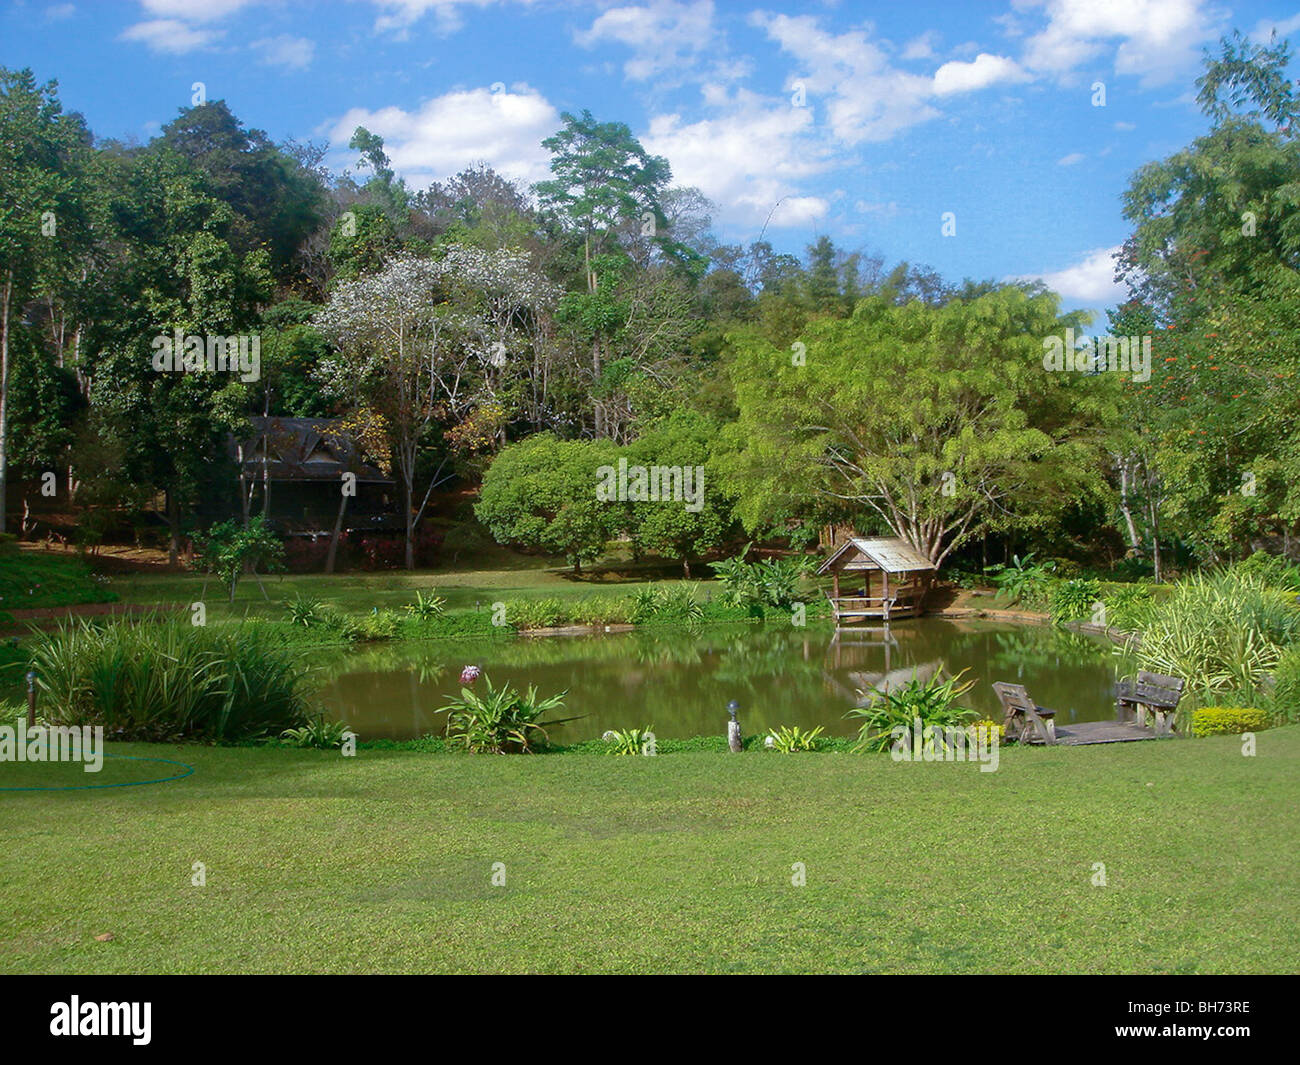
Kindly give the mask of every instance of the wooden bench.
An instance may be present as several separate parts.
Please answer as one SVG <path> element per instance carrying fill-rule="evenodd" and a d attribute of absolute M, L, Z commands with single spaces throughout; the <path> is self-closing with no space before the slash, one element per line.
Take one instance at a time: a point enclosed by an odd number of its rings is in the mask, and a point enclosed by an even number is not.
<path fill-rule="evenodd" d="M 1135 681 L 1124 681 L 1116 684 L 1116 720 L 1121 721 L 1135 721 L 1140 726 L 1146 727 L 1148 713 L 1154 714 L 1155 732 L 1159 735 L 1172 735 L 1175 729 L 1176 710 L 1185 687 L 1184 679 L 1140 671 Z"/>
<path fill-rule="evenodd" d="M 1054 719 L 1055 711 L 1037 705 L 1029 696 L 1024 686 L 1003 682 L 995 682 L 992 686 L 1004 710 L 1004 735 L 1007 740 L 1028 743 L 1056 744 Z"/>

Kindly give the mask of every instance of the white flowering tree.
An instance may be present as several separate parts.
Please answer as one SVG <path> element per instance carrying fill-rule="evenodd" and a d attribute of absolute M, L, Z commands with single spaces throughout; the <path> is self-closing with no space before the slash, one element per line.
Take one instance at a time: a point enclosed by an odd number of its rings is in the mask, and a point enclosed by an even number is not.
<path fill-rule="evenodd" d="M 538 312 L 556 300 L 558 292 L 533 270 L 525 254 L 507 249 L 493 251 L 453 244 L 439 260 L 405 255 L 394 259 L 382 271 L 339 284 L 314 322 L 334 346 L 330 355 L 319 363 L 317 372 L 328 393 L 380 413 L 389 429 L 393 464 L 403 491 L 407 568 L 414 568 L 414 533 L 435 487 L 448 478 L 445 458 L 433 471 L 418 502 L 416 481 L 420 454 L 435 429 L 448 430 L 468 419 L 477 405 L 496 398 L 501 382 L 526 360 Z"/>

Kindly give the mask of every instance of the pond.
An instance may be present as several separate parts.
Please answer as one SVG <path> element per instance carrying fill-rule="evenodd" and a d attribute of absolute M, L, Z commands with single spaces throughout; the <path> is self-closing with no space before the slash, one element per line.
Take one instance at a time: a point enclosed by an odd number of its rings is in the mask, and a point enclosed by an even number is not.
<path fill-rule="evenodd" d="M 320 685 L 315 702 L 350 725 L 364 739 L 406 739 L 443 730 L 446 716 L 435 711 L 460 690 L 458 675 L 466 664 L 480 665 L 496 685 L 533 686 L 544 696 L 567 688 L 564 716 L 583 715 L 552 734 L 557 743 L 599 737 L 605 730 L 650 726 L 662 739 L 725 733 L 728 701 L 740 702 L 739 719 L 747 735 L 781 725 L 824 726 L 827 735 L 850 736 L 856 731 L 844 712 L 864 702 L 864 693 L 906 683 L 912 676 L 966 670 L 975 684 L 962 703 L 1001 720 L 992 681 L 1022 682 L 1039 704 L 1057 709 L 1059 723 L 1113 718 L 1112 686 L 1122 666 L 1110 642 L 1042 626 L 920 617 L 869 630 L 835 632 L 828 624 L 799 629 L 772 625 L 707 626 L 695 632 L 664 628 L 609 634 L 397 643 L 320 656 L 315 664 Z"/>

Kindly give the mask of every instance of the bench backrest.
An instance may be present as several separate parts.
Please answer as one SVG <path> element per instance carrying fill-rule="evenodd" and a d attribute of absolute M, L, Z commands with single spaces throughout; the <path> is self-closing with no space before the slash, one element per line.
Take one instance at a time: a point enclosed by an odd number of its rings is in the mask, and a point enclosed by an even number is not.
<path fill-rule="evenodd" d="M 1185 688 L 1184 679 L 1142 671 L 1138 673 L 1134 693 L 1134 697 L 1136 701 L 1159 706 L 1172 707 L 1177 705 Z"/>
<path fill-rule="evenodd" d="M 1008 717 L 1017 712 L 1022 712 L 1035 709 L 1035 705 L 1028 695 L 1025 686 L 1003 682 L 994 682 L 992 686 L 999 699 L 1004 711 Z"/>

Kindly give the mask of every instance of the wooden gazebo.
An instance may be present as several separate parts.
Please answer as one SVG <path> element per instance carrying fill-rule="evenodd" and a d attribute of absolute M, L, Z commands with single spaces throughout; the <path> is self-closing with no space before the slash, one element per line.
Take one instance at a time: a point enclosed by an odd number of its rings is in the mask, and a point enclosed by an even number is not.
<path fill-rule="evenodd" d="M 919 613 L 937 567 L 927 558 L 901 539 L 881 537 L 868 538 L 853 536 L 840 543 L 817 570 L 819 576 L 831 574 L 833 585 L 829 599 L 836 624 L 860 623 L 870 619 L 885 619 L 915 616 Z M 841 576 L 863 574 L 862 595 L 841 593 Z M 873 573 L 880 573 L 880 585 L 873 589 Z"/>

